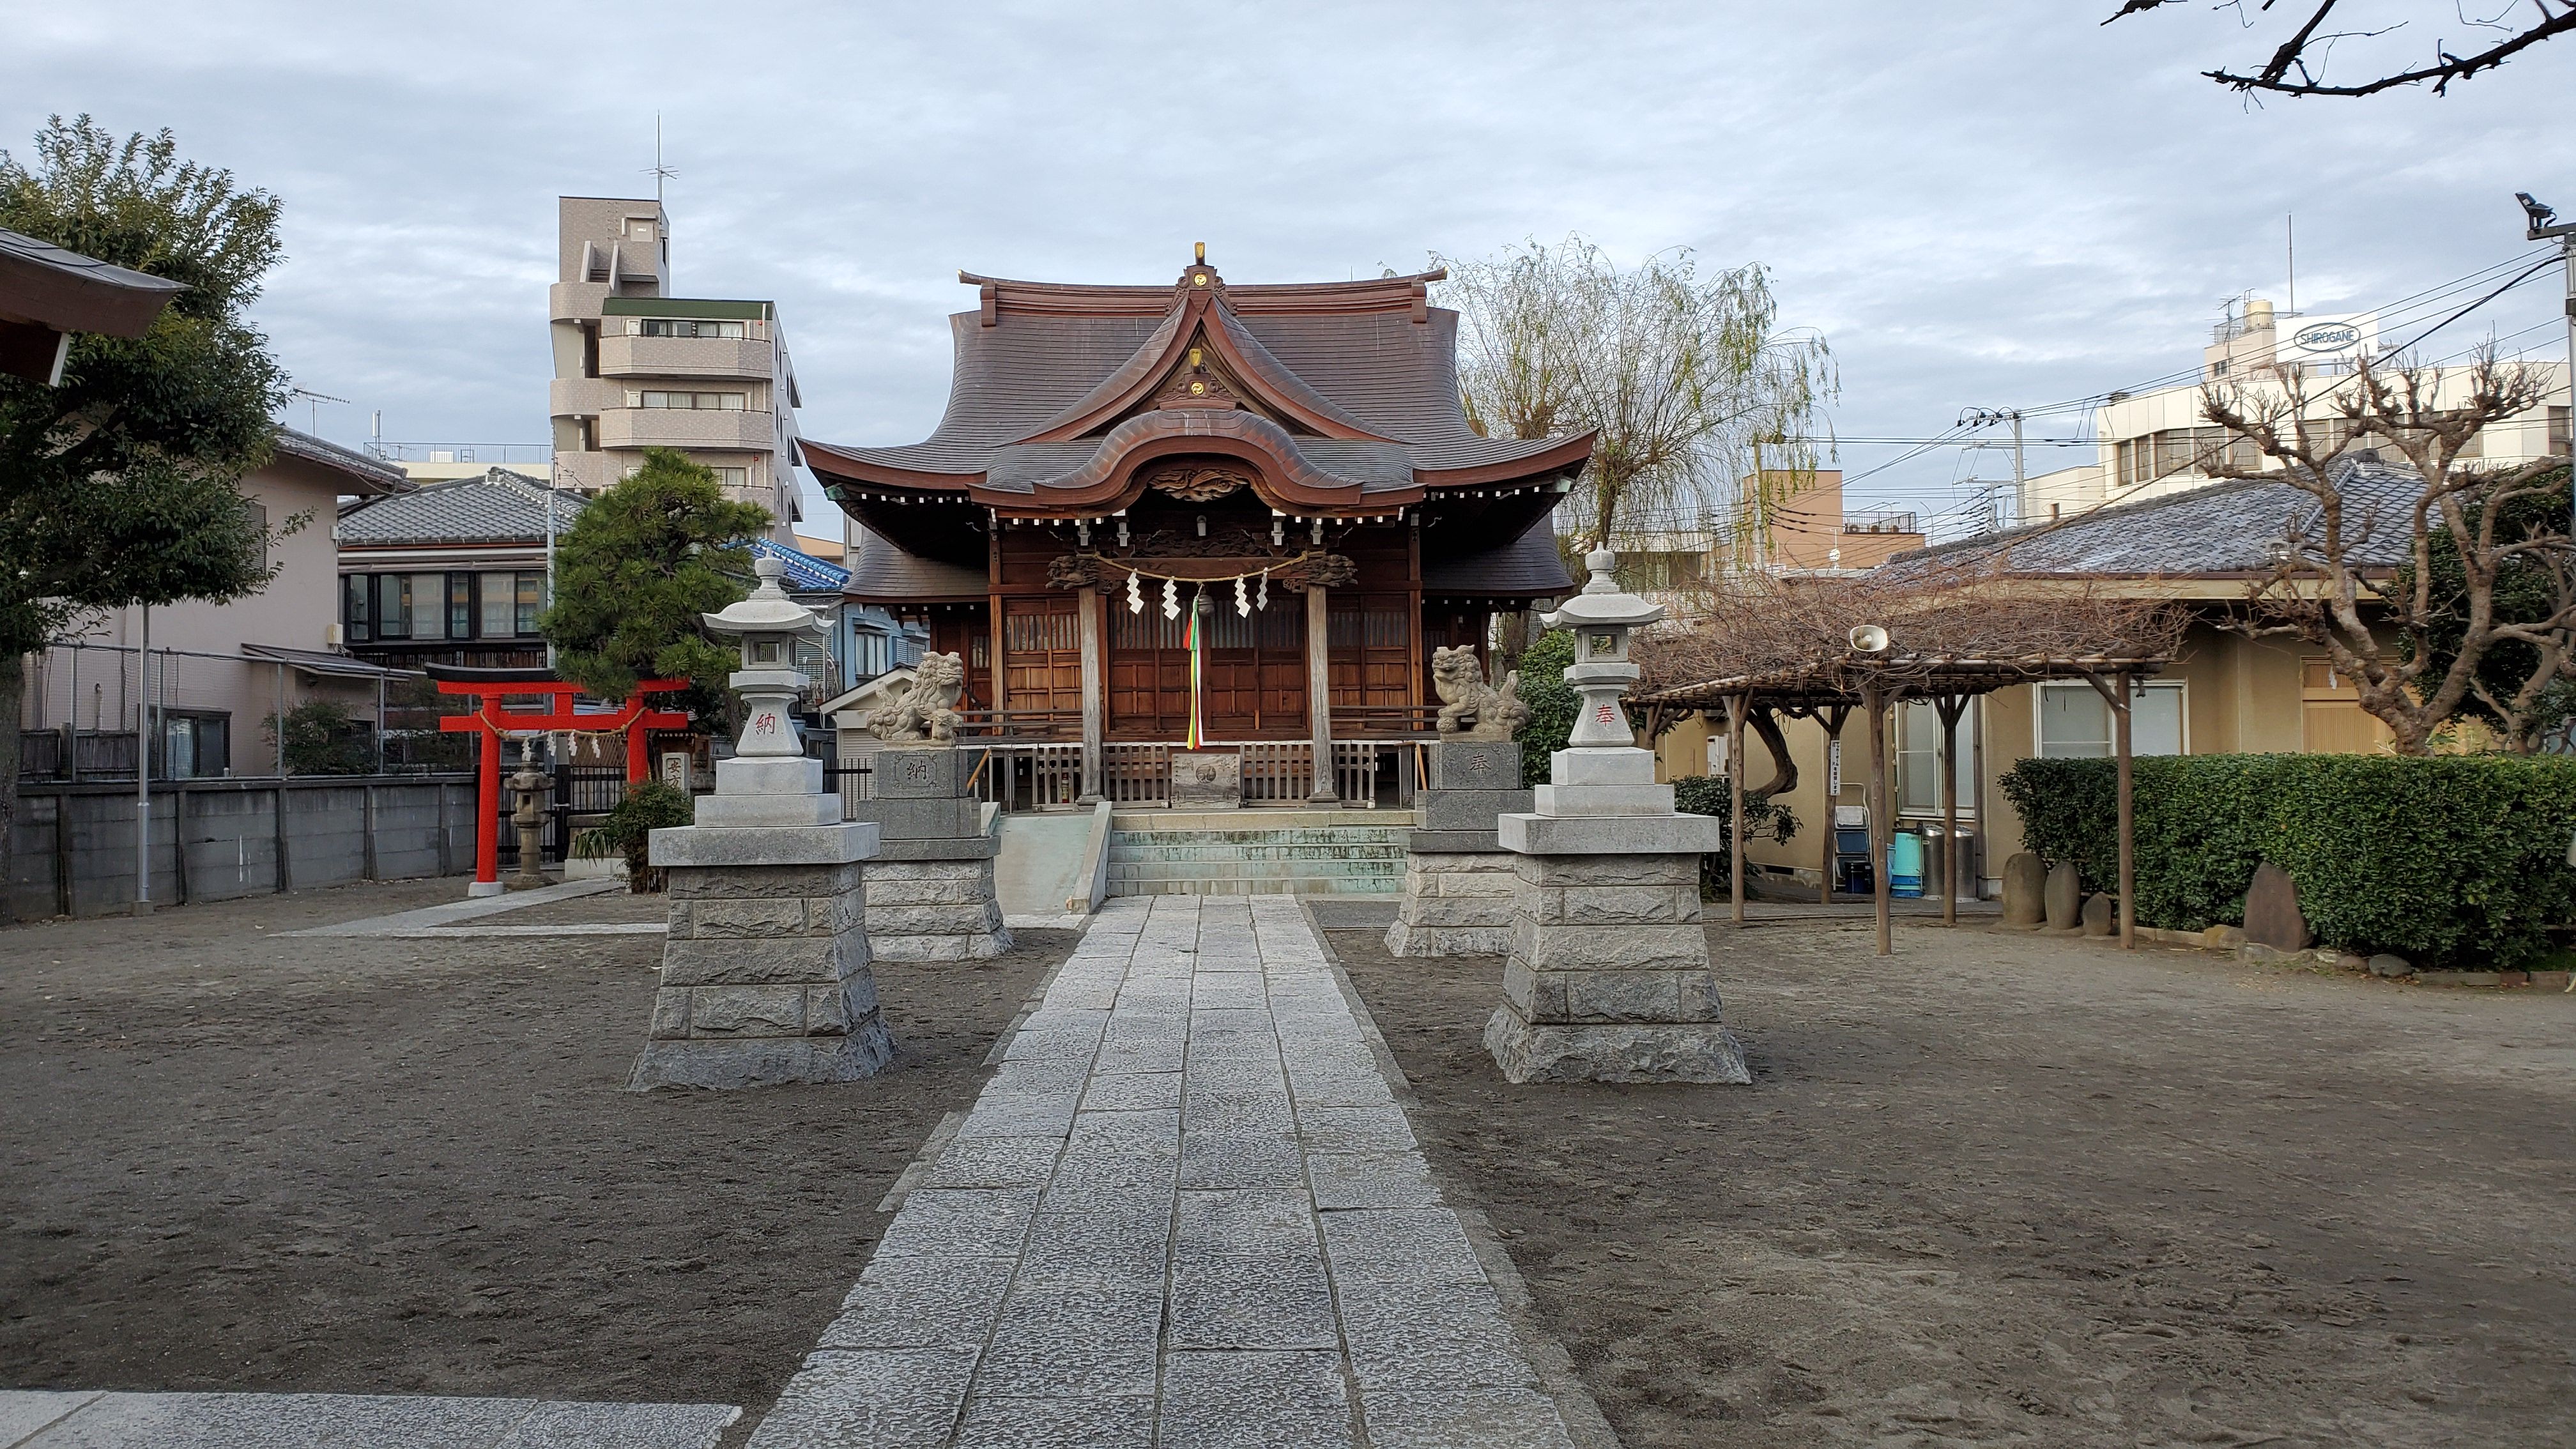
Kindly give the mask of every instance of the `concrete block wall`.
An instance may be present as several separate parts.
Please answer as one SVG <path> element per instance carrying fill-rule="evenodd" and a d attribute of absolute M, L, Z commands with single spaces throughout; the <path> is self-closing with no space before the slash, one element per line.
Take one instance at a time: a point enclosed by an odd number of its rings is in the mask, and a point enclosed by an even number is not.
<path fill-rule="evenodd" d="M 463 873 L 472 869 L 476 818 L 476 785 L 467 776 L 168 781 L 152 787 L 151 898 L 163 904 L 218 900 L 365 879 L 396 879 Z M 135 891 L 135 814 L 133 785 L 105 784 L 22 784 L 12 833 L 7 905 L 17 918 L 108 914 L 129 910 Z"/>

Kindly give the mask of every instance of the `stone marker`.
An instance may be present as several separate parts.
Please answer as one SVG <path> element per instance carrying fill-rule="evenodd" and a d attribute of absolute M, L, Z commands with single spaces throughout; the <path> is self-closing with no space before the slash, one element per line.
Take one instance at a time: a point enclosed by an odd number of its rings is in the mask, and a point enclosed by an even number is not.
<path fill-rule="evenodd" d="M 2026 851 L 2014 853 L 2005 863 L 2003 871 L 2002 922 L 2006 927 L 2033 928 L 2043 924 L 2045 916 L 2044 892 L 2046 875 L 2045 863 L 2035 854 Z"/>
<path fill-rule="evenodd" d="M 993 871 L 1000 840 L 983 829 L 983 807 L 973 789 L 979 768 L 991 768 L 986 750 L 955 744 L 956 701 L 963 687 L 964 667 L 956 654 L 925 654 L 913 684 L 894 705 L 869 713 L 864 726 L 885 743 L 871 757 L 871 798 L 854 803 L 850 813 L 878 828 L 879 846 L 867 872 L 867 927 L 876 957 L 890 961 L 983 959 L 1002 954 L 1013 946 L 998 903 Z"/>
<path fill-rule="evenodd" d="M 1168 805 L 1171 810 L 1230 810 L 1242 806 L 1241 757 L 1237 750 L 1175 750 L 1169 757 Z"/>
<path fill-rule="evenodd" d="M 2314 938 L 2300 910 L 2295 884 L 2285 871 L 2267 861 L 2258 866 L 2246 896 L 2244 928 L 2247 941 L 2289 953 L 2308 949 Z"/>
<path fill-rule="evenodd" d="M 2082 896 L 2080 873 L 2074 861 L 2062 861 L 2050 869 L 2044 886 L 2044 899 L 2047 929 L 2057 931 L 2072 931 L 2079 928 Z"/>
<path fill-rule="evenodd" d="M 1500 955 L 1510 951 L 1512 931 L 1512 895 L 1516 888 L 1515 857 L 1500 848 L 1495 832 L 1500 815 L 1531 809 L 1533 793 L 1520 787 L 1521 747 L 1507 738 L 1481 738 L 1462 730 L 1425 747 L 1429 772 L 1417 800 L 1422 825 L 1409 836 L 1404 893 L 1386 937 L 1386 950 L 1397 956 Z"/>
<path fill-rule="evenodd" d="M 1551 754 L 1551 783 L 1534 791 L 1535 812 L 1499 815 L 1497 843 L 1515 856 L 1511 946 L 1504 979 L 1505 999 L 1489 1021 L 1483 1040 L 1509 1081 L 1750 1082 L 1741 1047 L 1726 1027 L 1707 949 L 1698 890 L 1700 855 L 1723 848 L 1727 821 L 1675 812 L 1672 786 L 1653 783 L 1653 756 L 1635 745 L 1618 697 L 1640 672 L 1626 657 L 1629 631 L 1662 617 L 1662 609 L 1618 590 L 1610 575 L 1616 558 L 1606 547 L 1586 555 L 1591 577 L 1580 594 L 1542 622 L 1574 632 L 1577 660 L 1564 674 L 1583 696 L 1567 749 Z"/>
<path fill-rule="evenodd" d="M 839 1082 L 872 1075 L 893 1051 L 874 991 L 861 865 L 878 845 L 875 825 L 842 822 L 838 796 L 823 794 L 823 762 L 807 757 L 790 705 L 810 681 L 791 665 L 794 638 L 827 631 L 827 625 L 780 590 L 781 561 L 765 555 L 754 558 L 761 583 L 751 596 L 703 619 L 711 630 L 741 636 L 744 668 L 728 679 L 745 703 L 745 725 L 733 758 L 716 762 L 717 793 L 698 801 L 694 826 L 653 831 L 649 846 L 651 864 L 668 872 L 670 907 L 664 961 L 645 1048 L 629 1080 L 632 1091 L 667 1086 L 730 1088 L 794 1082 Z"/>
<path fill-rule="evenodd" d="M 2089 896 L 2084 902 L 2080 912 L 2082 934 L 2088 937 L 2105 937 L 2113 934 L 2115 927 L 2114 899 L 2107 893 L 2098 892 Z"/>
<path fill-rule="evenodd" d="M 2244 945 L 2246 938 L 2242 927 L 2220 924 L 2205 928 L 2201 934 L 2201 944 L 2207 948 L 2233 950 Z"/>
<path fill-rule="evenodd" d="M 2366 963 L 2367 970 L 2374 976 L 2388 978 L 2402 978 L 2416 975 L 2417 968 L 2402 957 L 2383 953 L 2370 956 Z"/>

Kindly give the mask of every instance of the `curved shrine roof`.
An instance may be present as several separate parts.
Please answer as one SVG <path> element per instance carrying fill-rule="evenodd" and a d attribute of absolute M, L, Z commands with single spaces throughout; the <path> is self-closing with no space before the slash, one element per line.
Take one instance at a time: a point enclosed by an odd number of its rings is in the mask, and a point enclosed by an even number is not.
<path fill-rule="evenodd" d="M 808 464 L 829 483 L 971 494 L 978 503 L 1031 510 L 1100 508 L 1151 457 L 1206 451 L 1242 456 L 1318 511 L 1396 506 L 1440 487 L 1502 484 L 1573 472 L 1589 456 L 1590 434 L 1536 439 L 1484 438 L 1467 425 L 1456 370 L 1457 313 L 1427 305 L 1427 285 L 1443 273 L 1339 283 L 1228 287 L 1210 266 L 1195 264 L 1171 288 L 1071 286 L 960 276 L 980 289 L 981 307 L 951 317 L 955 351 L 948 408 L 931 436 L 907 447 L 857 448 L 803 441 Z"/>

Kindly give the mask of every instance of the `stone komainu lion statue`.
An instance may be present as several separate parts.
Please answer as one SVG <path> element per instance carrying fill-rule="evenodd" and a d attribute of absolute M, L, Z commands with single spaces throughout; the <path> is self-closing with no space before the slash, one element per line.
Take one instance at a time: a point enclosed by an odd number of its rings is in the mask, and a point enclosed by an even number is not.
<path fill-rule="evenodd" d="M 881 740 L 891 743 L 953 744 L 962 717 L 953 707 L 963 691 L 966 670 L 958 653 L 925 653 L 916 667 L 914 680 L 893 705 L 869 712 L 863 725 Z"/>
<path fill-rule="evenodd" d="M 1472 647 L 1462 646 L 1453 648 L 1435 648 L 1432 663 L 1433 683 L 1443 706 L 1436 717 L 1439 734 L 1470 739 L 1509 740 L 1530 711 L 1517 696 L 1517 671 L 1507 674 L 1498 687 L 1485 683 L 1483 667 Z"/>

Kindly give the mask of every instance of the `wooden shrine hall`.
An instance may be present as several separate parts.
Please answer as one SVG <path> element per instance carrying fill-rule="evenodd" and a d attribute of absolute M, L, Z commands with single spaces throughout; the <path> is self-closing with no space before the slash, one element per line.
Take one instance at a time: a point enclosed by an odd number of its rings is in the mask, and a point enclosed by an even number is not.
<path fill-rule="evenodd" d="M 1196 743 L 1241 754 L 1246 801 L 1323 802 L 1366 794 L 1406 741 L 1428 738 L 1437 705 L 1429 665 L 1437 646 L 1486 647 L 1490 616 L 1572 591 L 1552 533 L 1551 512 L 1588 460 L 1592 436 L 1483 437 L 1466 418 L 1456 369 L 1457 314 L 1427 302 L 1437 272 L 1352 282 L 1231 286 L 1200 256 L 1169 287 L 1036 284 L 961 274 L 980 304 L 953 316 L 954 369 L 944 418 L 923 442 L 870 449 L 803 442 L 805 461 L 863 530 L 849 594 L 928 624 L 932 648 L 965 661 L 967 716 L 988 734 L 1061 762 L 1058 795 L 1152 804 L 1171 749 Z"/>

